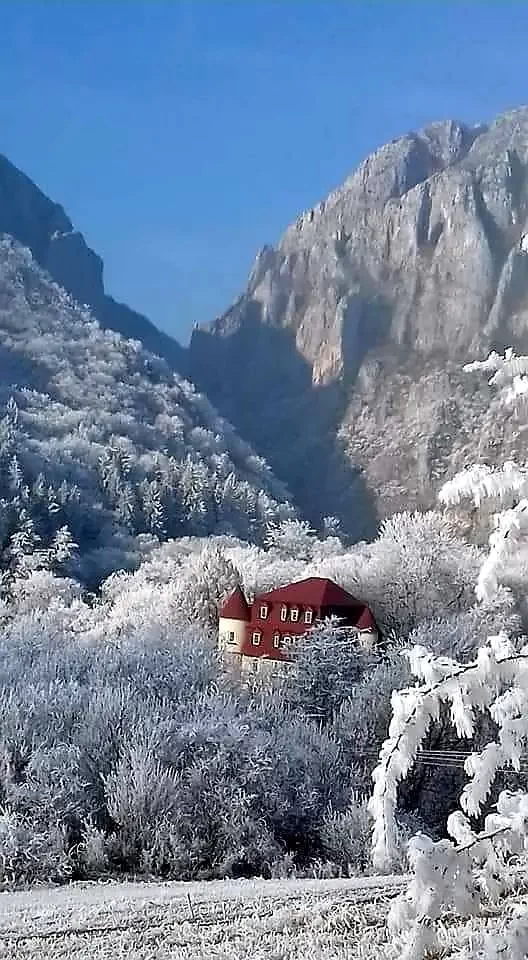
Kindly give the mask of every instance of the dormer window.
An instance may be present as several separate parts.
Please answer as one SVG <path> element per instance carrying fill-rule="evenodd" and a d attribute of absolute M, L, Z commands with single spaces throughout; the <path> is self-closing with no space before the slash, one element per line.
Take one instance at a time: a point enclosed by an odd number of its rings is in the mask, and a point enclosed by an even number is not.
<path fill-rule="evenodd" d="M 286 622 L 288 614 L 288 610 L 287 606 L 283 604 L 281 607 L 280 612 L 280 619 L 282 622 Z"/>
<path fill-rule="evenodd" d="M 261 642 L 262 635 L 260 631 L 254 631 L 252 634 L 252 645 L 255 646 L 259 646 Z"/>
<path fill-rule="evenodd" d="M 269 611 L 269 609 L 268 605 L 264 603 L 260 605 L 259 610 L 259 618 L 263 620 L 267 619 Z"/>
<path fill-rule="evenodd" d="M 290 618 L 292 622 L 298 622 L 299 618 L 299 608 L 296 606 L 292 606 L 290 612 Z"/>
<path fill-rule="evenodd" d="M 312 624 L 313 622 L 313 610 L 309 609 L 306 609 L 304 613 L 304 623 L 307 624 Z"/>

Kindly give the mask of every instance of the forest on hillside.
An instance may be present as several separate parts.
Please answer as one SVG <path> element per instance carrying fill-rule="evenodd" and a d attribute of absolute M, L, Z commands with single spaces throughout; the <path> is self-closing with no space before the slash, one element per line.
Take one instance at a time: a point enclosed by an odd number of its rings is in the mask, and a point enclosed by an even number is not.
<path fill-rule="evenodd" d="M 175 376 L 163 361 L 146 351 L 140 343 L 99 327 L 87 308 L 79 306 L 39 268 L 28 251 L 6 236 L 0 239 L 0 553 L 11 566 L 23 545 L 26 556 L 32 551 L 35 565 L 51 564 L 57 572 L 70 574 L 93 589 L 115 569 L 134 569 L 150 548 L 170 537 L 226 533 L 260 543 L 269 523 L 295 516 L 286 491 L 267 466 L 188 382 Z"/>

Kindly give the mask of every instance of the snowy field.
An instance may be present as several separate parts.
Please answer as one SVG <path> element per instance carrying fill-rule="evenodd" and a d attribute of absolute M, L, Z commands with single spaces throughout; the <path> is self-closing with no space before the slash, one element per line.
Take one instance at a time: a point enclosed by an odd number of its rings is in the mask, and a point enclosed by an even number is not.
<path fill-rule="evenodd" d="M 136 884 L 76 884 L 66 887 L 0 894 L 0 958 L 52 960 L 125 960 L 247 960 L 326 960 L 331 957 L 346 960 L 375 956 L 375 947 L 385 942 L 384 918 L 391 899 L 402 887 L 401 877 L 340 880 L 231 881 L 199 883 Z"/>
<path fill-rule="evenodd" d="M 93 883 L 0 894 L 0 960 L 163 960 L 386 960 L 399 960 L 402 948 L 389 941 L 385 922 L 389 905 L 406 884 L 402 877 L 375 878 L 342 880 L 226 881 L 195 883 Z M 482 952 L 482 934 L 500 934 L 507 919 L 528 917 L 528 896 L 523 883 L 516 894 L 494 908 L 488 908 L 480 919 L 462 922 L 448 915 L 442 925 L 442 957 L 451 960 L 471 960 L 491 954 Z"/>

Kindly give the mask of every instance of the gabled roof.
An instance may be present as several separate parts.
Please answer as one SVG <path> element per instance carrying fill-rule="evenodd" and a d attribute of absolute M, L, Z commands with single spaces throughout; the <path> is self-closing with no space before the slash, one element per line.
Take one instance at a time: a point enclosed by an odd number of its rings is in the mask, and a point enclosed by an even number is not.
<path fill-rule="evenodd" d="M 255 598 L 256 603 L 262 601 L 292 603 L 316 607 L 334 606 L 352 606 L 363 607 L 364 605 L 341 587 L 332 581 L 326 578 L 311 577 L 273 590 L 259 595 Z"/>
<path fill-rule="evenodd" d="M 236 588 L 220 609 L 219 614 L 222 618 L 246 621 L 250 621 L 251 617 L 250 610 L 243 592 L 239 585 Z"/>

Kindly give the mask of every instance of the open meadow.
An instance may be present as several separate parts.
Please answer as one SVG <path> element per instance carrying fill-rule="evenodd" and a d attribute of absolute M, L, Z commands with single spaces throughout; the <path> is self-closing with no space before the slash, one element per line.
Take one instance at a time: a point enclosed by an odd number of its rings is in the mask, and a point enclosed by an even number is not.
<path fill-rule="evenodd" d="M 198 883 L 139 883 L 79 884 L 58 888 L 41 888 L 0 895 L 0 957 L 4 960 L 53 960 L 125 960 L 232 960 L 250 957 L 256 960 L 320 960 L 324 957 L 355 958 L 374 956 L 373 945 L 386 942 L 384 923 L 388 903 L 404 884 L 401 878 L 374 878 L 345 880 L 217 881 Z"/>

